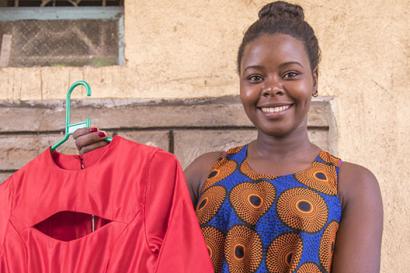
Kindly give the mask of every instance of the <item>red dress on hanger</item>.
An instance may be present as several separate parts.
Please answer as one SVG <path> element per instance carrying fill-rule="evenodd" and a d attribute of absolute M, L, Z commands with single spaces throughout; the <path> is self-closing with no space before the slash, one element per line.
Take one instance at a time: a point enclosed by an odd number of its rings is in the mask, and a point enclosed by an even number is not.
<path fill-rule="evenodd" d="M 139 273 L 164 272 L 209 273 L 213 272 L 208 253 L 186 187 L 183 173 L 175 157 L 165 151 L 133 142 L 116 135 L 110 144 L 81 156 L 65 155 L 47 150 L 14 174 L 0 186 L 0 273 Z"/>

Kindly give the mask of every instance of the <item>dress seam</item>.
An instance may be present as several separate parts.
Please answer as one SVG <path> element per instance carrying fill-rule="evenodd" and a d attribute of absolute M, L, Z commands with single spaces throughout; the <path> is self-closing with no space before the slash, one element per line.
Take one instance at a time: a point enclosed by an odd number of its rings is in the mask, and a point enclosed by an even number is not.
<path fill-rule="evenodd" d="M 150 158 L 148 163 L 147 174 L 147 184 L 144 195 L 143 202 L 143 222 L 145 239 L 146 245 L 149 250 L 153 253 L 153 252 L 150 247 L 150 243 L 149 239 L 147 226 L 146 221 L 146 211 L 147 197 L 151 188 L 151 182 L 150 178 L 151 172 L 151 168 L 152 162 L 157 153 L 161 150 L 158 149 L 154 151 Z"/>

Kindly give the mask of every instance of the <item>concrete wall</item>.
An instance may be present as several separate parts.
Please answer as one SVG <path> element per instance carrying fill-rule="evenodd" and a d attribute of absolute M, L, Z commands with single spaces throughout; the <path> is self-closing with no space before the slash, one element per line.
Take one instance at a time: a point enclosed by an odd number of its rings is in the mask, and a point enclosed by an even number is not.
<path fill-rule="evenodd" d="M 337 153 L 345 160 L 361 164 L 371 169 L 377 175 L 383 193 L 385 212 L 385 230 L 383 243 L 382 272 L 408 272 L 410 267 L 410 191 L 407 183 L 410 178 L 409 159 L 410 112 L 409 67 L 409 48 L 410 2 L 406 0 L 361 0 L 330 1 L 317 0 L 313 1 L 295 1 L 305 7 L 306 17 L 316 30 L 323 54 L 320 70 L 319 91 L 321 95 L 334 97 L 332 104 L 337 124 Z M 257 10 L 268 1 L 252 0 L 231 1 L 227 0 L 190 1 L 184 0 L 160 0 L 154 1 L 126 1 L 125 18 L 126 65 L 119 67 L 91 68 L 38 68 L 0 69 L 0 100 L 38 100 L 63 98 L 70 83 L 78 79 L 85 79 L 93 86 L 94 97 L 139 98 L 179 98 L 233 95 L 238 93 L 238 83 L 235 68 L 236 53 L 243 31 L 256 17 Z"/>

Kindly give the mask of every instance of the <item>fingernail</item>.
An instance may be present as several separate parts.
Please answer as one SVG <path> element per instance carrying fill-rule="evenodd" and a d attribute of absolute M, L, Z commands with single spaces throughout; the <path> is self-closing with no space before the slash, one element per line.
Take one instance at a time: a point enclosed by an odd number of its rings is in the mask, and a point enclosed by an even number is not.
<path fill-rule="evenodd" d="M 106 137 L 106 134 L 104 132 L 100 132 L 99 131 L 98 136 L 102 138 L 102 137 Z"/>
<path fill-rule="evenodd" d="M 90 132 L 96 132 L 99 130 L 95 127 L 91 127 L 93 128 L 90 128 Z"/>

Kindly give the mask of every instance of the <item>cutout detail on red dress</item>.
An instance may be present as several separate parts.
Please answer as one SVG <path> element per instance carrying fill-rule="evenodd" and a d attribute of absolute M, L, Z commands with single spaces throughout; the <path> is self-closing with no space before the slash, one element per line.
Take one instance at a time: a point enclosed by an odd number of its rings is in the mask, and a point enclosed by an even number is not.
<path fill-rule="evenodd" d="M 78 239 L 87 235 L 110 223 L 112 221 L 101 217 L 92 215 L 87 213 L 76 212 L 72 211 L 62 211 L 55 214 L 35 225 L 34 228 L 52 238 L 63 241 L 70 241 Z"/>

